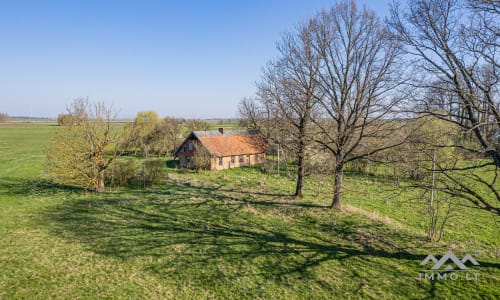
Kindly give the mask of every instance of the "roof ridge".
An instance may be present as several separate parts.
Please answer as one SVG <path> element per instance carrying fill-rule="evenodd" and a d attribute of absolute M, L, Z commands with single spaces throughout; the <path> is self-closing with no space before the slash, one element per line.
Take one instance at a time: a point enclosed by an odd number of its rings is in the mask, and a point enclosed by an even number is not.
<path fill-rule="evenodd" d="M 222 133 L 218 130 L 210 130 L 203 131 L 201 130 L 197 131 L 195 130 L 191 132 L 197 136 L 222 136 L 233 135 L 237 135 L 241 134 L 242 135 L 257 134 L 261 134 L 259 130 L 257 129 L 248 129 L 244 130 L 226 130 Z"/>

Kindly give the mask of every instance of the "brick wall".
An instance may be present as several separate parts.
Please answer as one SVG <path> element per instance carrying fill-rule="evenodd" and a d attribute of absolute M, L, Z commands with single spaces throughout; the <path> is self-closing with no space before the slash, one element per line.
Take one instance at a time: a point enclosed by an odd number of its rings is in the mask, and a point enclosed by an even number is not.
<path fill-rule="evenodd" d="M 242 155 L 242 162 L 240 162 L 240 155 L 222 157 L 222 162 L 219 157 L 211 158 L 211 170 L 219 170 L 237 167 L 253 165 L 258 163 L 262 163 L 266 161 L 266 157 L 265 154 L 253 154 L 249 155 Z"/>

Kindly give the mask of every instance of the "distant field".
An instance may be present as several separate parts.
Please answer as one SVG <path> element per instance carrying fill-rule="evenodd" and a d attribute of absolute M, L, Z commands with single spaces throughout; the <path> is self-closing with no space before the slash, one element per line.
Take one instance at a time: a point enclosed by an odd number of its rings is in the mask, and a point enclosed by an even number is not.
<path fill-rule="evenodd" d="M 238 120 L 227 120 L 223 119 L 221 120 L 206 120 L 207 123 L 209 123 L 211 131 L 212 130 L 213 130 L 221 127 L 229 130 L 233 130 L 244 129 L 242 128 L 241 128 Z"/>
<path fill-rule="evenodd" d="M 15 120 L 10 120 L 7 122 L 0 122 L 0 126 L 20 126 L 18 125 L 27 126 L 48 126 L 52 125 L 57 126 L 57 122 L 54 120 L 31 120 L 17 119 L 13 119 Z"/>
<path fill-rule="evenodd" d="M 55 185 L 46 180 L 44 172 L 44 149 L 57 126 L 39 123 L 0 126 L 0 291 L 0 299 L 106 298 L 135 299 L 197 299 L 201 298 L 292 299 L 335 298 L 402 299 L 412 298 L 461 299 L 500 299 L 500 224 L 498 219 L 485 212 L 463 206 L 456 206 L 445 232 L 443 241 L 436 244 L 426 242 L 425 201 L 413 191 L 397 188 L 382 176 L 362 176 L 348 175 L 346 179 L 345 207 L 341 212 L 327 209 L 333 189 L 332 178 L 306 177 L 305 199 L 297 200 L 289 196 L 294 187 L 293 178 L 260 173 L 260 166 L 214 172 L 185 172 L 171 168 L 161 185 L 148 189 L 111 189 L 103 195 L 97 195 L 71 187 Z M 461 258 L 468 252 L 481 264 L 469 269 L 478 273 L 478 281 L 452 280 L 418 281 L 417 276 L 428 268 L 420 266 L 420 262 L 430 253 L 440 258 L 449 249 Z M 237 128 L 237 122 L 210 122 L 212 127 Z"/>
<path fill-rule="evenodd" d="M 0 126 L 20 126 L 18 125 L 25 126 L 57 126 L 57 121 L 48 119 L 24 119 L 16 118 L 4 123 L 0 122 Z M 208 123 L 210 127 L 210 130 L 214 130 L 222 127 L 229 130 L 233 130 L 244 129 L 239 125 L 239 120 L 229 119 L 222 119 L 218 120 L 214 119 L 208 120 L 203 120 Z M 120 125 L 132 122 L 132 120 L 117 120 L 112 122 L 115 124 L 119 124 Z"/>

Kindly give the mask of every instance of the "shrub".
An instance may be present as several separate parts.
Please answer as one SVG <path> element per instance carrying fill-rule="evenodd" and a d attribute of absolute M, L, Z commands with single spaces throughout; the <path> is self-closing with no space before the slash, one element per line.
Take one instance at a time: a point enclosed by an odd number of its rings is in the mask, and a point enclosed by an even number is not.
<path fill-rule="evenodd" d="M 106 175 L 106 182 L 114 186 L 131 187 L 149 187 L 160 182 L 166 175 L 166 165 L 164 160 L 160 159 L 153 159 L 149 160 L 143 160 L 141 163 L 133 160 L 117 161 L 111 166 Z"/>
<path fill-rule="evenodd" d="M 143 169 L 141 174 L 143 185 L 148 187 L 161 182 L 161 181 L 166 175 L 166 165 L 164 159 L 153 159 L 144 161 Z"/>
<path fill-rule="evenodd" d="M 211 156 L 210 154 L 205 148 L 201 147 L 197 147 L 197 151 L 195 151 L 195 153 L 193 157 L 194 161 L 195 168 L 197 171 L 210 169 L 210 162 Z"/>
<path fill-rule="evenodd" d="M 59 114 L 57 118 L 57 124 L 60 126 L 68 126 L 73 124 L 75 117 L 71 114 Z"/>
<path fill-rule="evenodd" d="M 260 168 L 260 171 L 265 174 L 268 174 L 277 173 L 277 168 L 276 163 L 275 161 L 267 160 L 268 161 L 264 162 Z"/>
<path fill-rule="evenodd" d="M 133 184 L 136 180 L 139 173 L 139 169 L 136 163 L 132 160 L 128 160 L 124 161 L 116 161 L 111 167 L 106 177 L 106 181 L 112 185 L 117 186 L 129 186 Z"/>

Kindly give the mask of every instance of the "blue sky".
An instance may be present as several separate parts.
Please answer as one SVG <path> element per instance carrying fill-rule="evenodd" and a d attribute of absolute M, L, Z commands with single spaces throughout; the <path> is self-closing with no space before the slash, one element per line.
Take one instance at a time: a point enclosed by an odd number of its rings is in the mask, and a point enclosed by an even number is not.
<path fill-rule="evenodd" d="M 259 77 L 263 66 L 276 55 L 275 44 L 282 32 L 289 30 L 297 23 L 305 20 L 323 8 L 329 8 L 334 2 L 321 0 L 301 0 L 180 1 L 45 1 L 0 0 L 0 111 L 13 115 L 53 117 L 64 111 L 67 104 L 77 97 L 87 97 L 92 101 L 103 101 L 119 110 L 121 117 L 130 117 L 143 110 L 155 110 L 161 115 L 191 118 L 238 117 L 237 104 L 242 97 L 255 95 L 255 82 Z M 388 1 L 359 1 L 383 16 L 387 15 Z"/>

